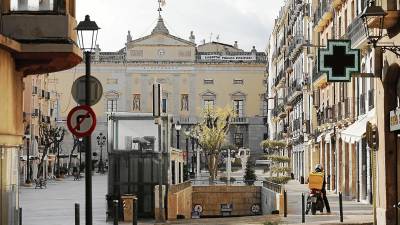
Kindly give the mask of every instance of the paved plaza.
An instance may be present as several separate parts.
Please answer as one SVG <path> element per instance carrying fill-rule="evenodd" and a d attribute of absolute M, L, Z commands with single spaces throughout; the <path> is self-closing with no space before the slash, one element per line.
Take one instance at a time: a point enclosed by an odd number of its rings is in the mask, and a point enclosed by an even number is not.
<path fill-rule="evenodd" d="M 75 182 L 72 178 L 67 178 L 61 181 L 52 181 L 48 182 L 47 189 L 34 189 L 34 187 L 21 187 L 20 192 L 20 202 L 23 209 L 23 225 L 74 225 L 74 203 L 81 203 L 81 224 L 84 224 L 84 179 Z M 101 175 L 95 174 L 93 177 L 93 209 L 94 225 L 102 225 L 113 224 L 105 221 L 106 204 L 105 197 L 107 190 L 107 175 Z M 167 224 L 208 224 L 212 225 L 216 224 L 220 225 L 255 224 L 263 224 L 268 221 L 277 221 L 281 218 L 277 216 L 268 215 L 266 216 L 243 217 L 185 220 L 170 222 Z M 307 186 L 292 182 L 285 187 L 288 191 L 288 218 L 282 218 L 281 224 L 297 224 L 301 223 L 301 192 L 307 192 Z M 364 224 L 372 221 L 372 207 L 366 204 L 358 203 L 354 201 L 344 201 L 344 224 Z M 310 215 L 306 216 L 306 224 L 334 224 L 339 222 L 338 196 L 330 193 L 329 198 L 332 210 L 332 214 L 321 214 L 314 216 Z M 154 224 L 154 221 L 140 221 L 140 224 Z M 121 225 L 130 224 L 120 222 Z"/>

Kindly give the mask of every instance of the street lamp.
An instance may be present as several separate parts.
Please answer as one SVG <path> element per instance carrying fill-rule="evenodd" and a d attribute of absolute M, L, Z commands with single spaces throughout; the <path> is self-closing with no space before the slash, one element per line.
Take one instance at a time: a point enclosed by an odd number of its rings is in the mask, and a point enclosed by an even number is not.
<path fill-rule="evenodd" d="M 60 145 L 59 147 L 60 143 L 61 137 L 59 133 L 58 133 L 56 137 L 57 143 L 57 147 L 56 145 L 57 149 L 57 178 L 60 178 L 61 177 L 60 164 Z"/>
<path fill-rule="evenodd" d="M 175 128 L 177 132 L 177 149 L 181 148 L 180 147 L 179 139 L 180 135 L 181 125 L 179 122 L 179 121 L 175 124 Z"/>
<path fill-rule="evenodd" d="M 91 98 L 90 97 L 90 74 L 91 54 L 95 46 L 96 46 L 98 31 L 100 29 L 94 21 L 91 21 L 89 15 L 86 15 L 84 21 L 79 22 L 78 26 L 74 29 L 77 31 L 78 39 L 79 44 L 82 51 L 84 51 L 85 63 L 86 68 L 85 81 L 85 104 L 89 106 Z M 86 205 L 85 203 L 86 211 L 86 225 L 93 225 L 92 206 L 92 175 L 91 140 L 91 136 L 87 136 L 85 139 L 85 197 Z"/>
<path fill-rule="evenodd" d="M 26 139 L 27 153 L 27 159 L 26 163 L 27 167 L 26 172 L 27 170 L 26 179 L 26 183 L 28 186 L 31 182 L 30 175 L 30 157 L 29 153 L 30 149 L 30 135 L 25 135 L 24 138 Z"/>
<path fill-rule="evenodd" d="M 371 0 L 368 7 L 366 7 L 362 15 L 360 16 L 363 21 L 365 32 L 370 44 L 372 44 L 373 48 L 380 47 L 384 51 L 390 51 L 394 53 L 398 57 L 400 57 L 400 46 L 393 45 L 386 45 L 378 44 L 379 40 L 383 38 L 383 30 L 385 29 L 384 25 L 384 21 L 387 14 L 381 6 L 375 5 L 375 1 Z"/>
<path fill-rule="evenodd" d="M 106 142 L 106 138 L 101 132 L 97 137 L 97 143 L 100 147 L 100 159 L 98 167 L 98 172 L 100 173 L 104 173 L 104 166 L 102 158 L 102 154 L 103 146 L 104 146 Z"/>
<path fill-rule="evenodd" d="M 184 132 L 186 139 L 186 171 L 187 177 L 188 179 L 190 175 L 189 174 L 189 149 L 188 151 L 189 147 L 189 144 L 190 130 L 187 128 Z"/>

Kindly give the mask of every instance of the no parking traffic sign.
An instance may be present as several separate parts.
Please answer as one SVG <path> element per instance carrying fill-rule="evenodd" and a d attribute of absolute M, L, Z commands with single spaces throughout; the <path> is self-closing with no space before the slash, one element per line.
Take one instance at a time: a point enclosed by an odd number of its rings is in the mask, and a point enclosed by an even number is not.
<path fill-rule="evenodd" d="M 85 105 L 81 105 L 74 108 L 69 112 L 67 119 L 67 125 L 69 130 L 78 138 L 88 136 L 92 133 L 95 128 L 96 124 L 96 116 L 93 110 L 89 106 Z"/>

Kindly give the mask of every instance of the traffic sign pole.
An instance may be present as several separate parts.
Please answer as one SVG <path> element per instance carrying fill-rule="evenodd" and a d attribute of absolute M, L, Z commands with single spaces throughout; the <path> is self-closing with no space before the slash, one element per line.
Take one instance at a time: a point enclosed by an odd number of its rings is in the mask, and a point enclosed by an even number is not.
<path fill-rule="evenodd" d="M 85 193 L 86 221 L 86 225 L 93 225 L 92 208 L 92 161 L 91 140 L 91 135 L 90 135 L 85 138 L 85 174 Z M 91 70 L 90 66 L 91 60 L 91 53 L 88 51 L 85 52 L 86 73 L 85 78 L 86 78 L 85 89 L 85 95 L 86 99 L 85 100 L 86 105 L 90 105 L 90 76 Z"/>

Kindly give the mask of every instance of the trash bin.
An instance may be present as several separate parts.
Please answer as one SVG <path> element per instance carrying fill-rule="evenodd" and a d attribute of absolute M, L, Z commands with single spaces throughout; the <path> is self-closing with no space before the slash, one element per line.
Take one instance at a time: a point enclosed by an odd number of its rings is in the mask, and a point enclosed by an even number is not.
<path fill-rule="evenodd" d="M 123 214 L 124 222 L 131 222 L 133 219 L 133 204 L 135 200 L 135 203 L 137 199 L 136 196 L 127 194 L 121 196 L 123 208 Z"/>

